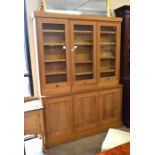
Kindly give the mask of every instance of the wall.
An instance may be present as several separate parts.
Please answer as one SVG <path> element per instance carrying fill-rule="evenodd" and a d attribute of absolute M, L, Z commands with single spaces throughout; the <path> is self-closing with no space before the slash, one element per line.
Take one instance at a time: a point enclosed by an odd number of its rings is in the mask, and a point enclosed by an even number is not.
<path fill-rule="evenodd" d="M 28 26 L 29 40 L 30 52 L 32 68 L 33 81 L 34 87 L 34 95 L 37 96 L 39 95 L 39 88 L 37 83 L 39 82 L 37 74 L 36 58 L 37 59 L 35 54 L 35 50 L 34 35 L 33 27 L 32 12 L 35 11 L 39 10 L 41 4 L 41 0 L 33 0 L 33 2 L 32 4 L 32 0 L 26 0 L 27 16 Z M 130 5 L 130 0 L 110 0 L 110 6 L 112 15 L 114 15 L 113 10 L 123 5 Z"/>
<path fill-rule="evenodd" d="M 126 5 L 130 5 L 130 0 L 110 0 L 110 5 L 111 13 L 114 17 L 114 11 L 115 9 L 120 7 L 121 6 Z"/>

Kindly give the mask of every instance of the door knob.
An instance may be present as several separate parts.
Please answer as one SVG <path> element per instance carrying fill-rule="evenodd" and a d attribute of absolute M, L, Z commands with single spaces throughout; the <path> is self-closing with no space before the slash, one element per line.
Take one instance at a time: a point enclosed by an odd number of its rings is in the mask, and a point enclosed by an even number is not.
<path fill-rule="evenodd" d="M 66 46 L 65 46 L 62 47 L 64 51 L 66 48 Z"/>
<path fill-rule="evenodd" d="M 74 46 L 74 49 L 77 49 L 78 47 L 79 46 Z"/>

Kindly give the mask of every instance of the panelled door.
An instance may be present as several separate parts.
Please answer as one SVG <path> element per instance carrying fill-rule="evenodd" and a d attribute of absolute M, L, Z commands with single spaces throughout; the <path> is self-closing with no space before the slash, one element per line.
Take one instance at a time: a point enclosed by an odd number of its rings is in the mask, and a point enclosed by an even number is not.
<path fill-rule="evenodd" d="M 100 124 L 110 123 L 115 122 L 117 122 L 121 120 L 121 92 L 122 92 L 121 88 L 117 88 L 119 89 L 113 89 L 101 91 L 99 94 L 99 95 L 100 102 L 99 100 L 100 107 L 99 105 L 100 113 Z"/>
<path fill-rule="evenodd" d="M 113 23 L 107 22 L 109 23 L 103 22 L 105 23 L 100 22 L 99 24 L 98 22 L 97 32 L 98 30 L 98 38 L 97 36 L 98 42 L 97 48 L 98 46 L 98 56 L 97 60 L 98 66 L 97 64 L 98 71 L 97 75 L 98 79 L 98 86 L 113 84 L 118 84 L 119 82 L 119 77 L 120 53 L 120 24 L 118 23 Z"/>
<path fill-rule="evenodd" d="M 37 20 L 37 31 L 38 37 L 37 35 L 38 41 L 38 50 L 40 74 L 41 87 L 42 95 L 46 95 L 50 93 L 51 91 L 64 90 L 62 91 L 70 90 L 70 76 L 69 59 L 69 55 L 70 49 L 69 51 L 68 36 L 68 20 L 40 18 L 38 19 Z"/>
<path fill-rule="evenodd" d="M 75 118 L 74 122 L 75 130 L 78 132 L 84 131 L 98 127 L 98 96 L 97 92 L 90 92 L 92 93 L 88 93 L 76 95 L 74 97 L 73 103 L 74 101 L 74 118 Z"/>
<path fill-rule="evenodd" d="M 96 82 L 96 23 L 94 22 L 86 21 L 71 21 L 71 47 L 72 63 L 73 83 L 73 87 L 79 86 L 84 86 L 86 87 L 88 85 L 95 84 Z"/>
<path fill-rule="evenodd" d="M 46 132 L 46 139 L 49 143 L 53 143 L 58 140 L 63 139 L 67 137 L 69 137 L 73 135 L 73 112 L 72 101 L 72 97 L 68 96 L 67 97 L 53 98 L 47 98 L 43 99 L 44 105 L 45 126 Z"/>

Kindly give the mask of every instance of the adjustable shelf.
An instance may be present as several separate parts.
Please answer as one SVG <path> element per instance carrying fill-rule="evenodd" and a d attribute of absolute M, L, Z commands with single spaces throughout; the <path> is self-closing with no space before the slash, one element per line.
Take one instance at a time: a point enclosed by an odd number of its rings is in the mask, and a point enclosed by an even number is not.
<path fill-rule="evenodd" d="M 44 29 L 43 32 L 52 33 L 64 33 L 66 31 L 62 30 L 52 30 Z"/>
<path fill-rule="evenodd" d="M 53 60 L 44 60 L 45 63 L 50 63 L 61 62 L 65 62 L 67 60 L 65 59 L 57 59 Z"/>
<path fill-rule="evenodd" d="M 103 60 L 114 59 L 116 59 L 116 57 L 111 57 L 113 56 L 109 57 L 102 57 L 99 59 Z"/>
<path fill-rule="evenodd" d="M 79 43 L 74 43 L 74 44 L 79 46 L 84 45 L 93 45 L 93 43 L 88 43 L 83 42 Z"/>
<path fill-rule="evenodd" d="M 76 76 L 87 75 L 93 74 L 93 72 L 83 72 L 79 73 L 75 73 Z"/>
<path fill-rule="evenodd" d="M 61 43 L 57 42 L 53 43 L 54 42 L 47 42 L 49 43 L 44 43 L 44 46 L 64 46 L 65 44 L 66 43 Z"/>
<path fill-rule="evenodd" d="M 65 72 L 48 72 L 50 73 L 46 73 L 46 76 L 58 75 L 62 75 L 67 73 Z"/>
<path fill-rule="evenodd" d="M 115 70 L 113 69 L 107 69 L 103 71 L 100 71 L 100 73 L 106 73 L 115 72 Z"/>
<path fill-rule="evenodd" d="M 102 31 L 99 33 L 104 34 L 116 34 L 116 32 L 112 31 Z"/>
<path fill-rule="evenodd" d="M 88 34 L 93 32 L 91 31 L 87 31 L 77 30 L 73 32 L 76 33 L 88 33 Z"/>
<path fill-rule="evenodd" d="M 81 61 L 77 61 L 74 63 L 78 64 L 82 64 L 93 63 L 93 61 L 91 60 L 85 60 Z"/>
<path fill-rule="evenodd" d="M 100 45 L 116 45 L 116 43 L 114 42 L 101 42 Z"/>

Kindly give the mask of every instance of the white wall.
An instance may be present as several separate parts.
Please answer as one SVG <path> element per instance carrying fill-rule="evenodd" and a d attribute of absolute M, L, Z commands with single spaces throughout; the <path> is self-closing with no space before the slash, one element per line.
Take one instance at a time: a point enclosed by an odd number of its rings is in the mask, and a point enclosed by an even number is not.
<path fill-rule="evenodd" d="M 130 5 L 130 0 L 110 0 L 110 5 L 111 11 L 112 11 L 117 8 L 124 5 Z"/>
<path fill-rule="evenodd" d="M 35 11 L 39 10 L 39 9 L 41 5 L 41 1 L 43 0 L 26 0 L 27 15 L 28 21 L 28 26 L 29 40 L 30 52 L 32 68 L 33 81 L 34 85 L 34 92 L 35 96 L 38 96 L 39 93 L 38 90 L 37 80 L 38 81 L 36 70 L 35 52 L 34 35 L 33 27 L 32 16 L 32 12 Z M 130 5 L 130 0 L 110 0 L 110 6 L 112 15 L 114 15 L 113 10 L 121 6 L 126 5 Z"/>

